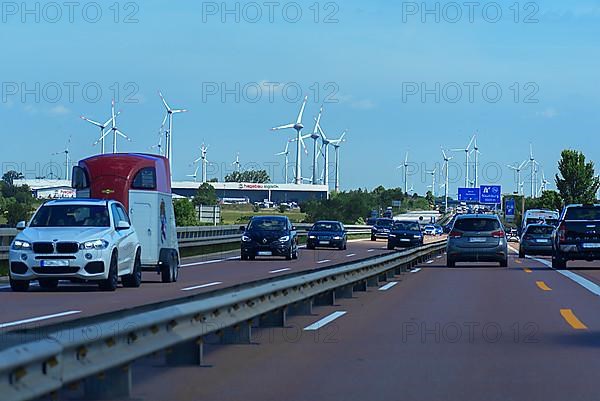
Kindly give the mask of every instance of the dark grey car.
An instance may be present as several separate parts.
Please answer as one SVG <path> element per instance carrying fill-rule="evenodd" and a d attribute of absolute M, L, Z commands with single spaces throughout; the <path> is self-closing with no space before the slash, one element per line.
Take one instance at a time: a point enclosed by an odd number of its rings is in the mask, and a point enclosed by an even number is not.
<path fill-rule="evenodd" d="M 529 224 L 526 228 L 520 241 L 519 254 L 519 258 L 523 258 L 527 255 L 552 255 L 552 234 L 555 228 L 553 225 L 545 224 Z"/>
<path fill-rule="evenodd" d="M 506 237 L 504 229 L 500 221 L 496 215 L 486 215 L 475 214 L 471 215 L 461 215 L 457 217 L 449 236 L 447 246 L 447 267 L 454 267 L 457 262 L 499 262 L 501 267 L 506 267 L 508 263 L 508 250 Z"/>

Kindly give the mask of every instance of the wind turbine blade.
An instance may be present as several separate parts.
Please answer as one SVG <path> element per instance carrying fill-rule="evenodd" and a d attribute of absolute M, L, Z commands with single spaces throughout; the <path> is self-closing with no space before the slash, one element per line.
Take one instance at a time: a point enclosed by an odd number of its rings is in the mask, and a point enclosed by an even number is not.
<path fill-rule="evenodd" d="M 288 125 L 278 126 L 280 127 L 275 127 L 271 129 L 273 131 L 287 129 L 294 128 L 295 124 L 286 124 Z"/>
<path fill-rule="evenodd" d="M 169 106 L 161 92 L 159 91 L 158 93 L 165 107 L 168 111 L 172 111 L 171 110 Z"/>
<path fill-rule="evenodd" d="M 179 113 L 184 113 L 189 111 L 186 109 L 178 109 L 176 110 L 175 110 L 170 111 L 174 114 Z"/>
<path fill-rule="evenodd" d="M 105 124 L 104 126 L 100 123 L 93 120 L 87 118 L 83 116 L 80 116 L 80 118 L 98 127 L 103 128 L 107 125 Z"/>
<path fill-rule="evenodd" d="M 126 135 L 119 130 L 115 130 L 116 133 L 128 141 L 132 142 L 131 141 L 131 139 Z"/>
<path fill-rule="evenodd" d="M 300 112 L 297 119 L 297 124 L 301 124 L 305 108 L 307 102 L 308 96 L 305 96 L 301 107 Z"/>
<path fill-rule="evenodd" d="M 321 118 L 323 110 L 323 106 L 321 106 L 319 112 L 318 116 L 316 120 L 315 126 L 313 130 L 313 134 L 316 135 L 318 135 L 318 127 L 320 123 Z"/>
<path fill-rule="evenodd" d="M 408 163 L 409 152 L 407 150 L 405 158 L 405 164 L 409 164 Z"/>
<path fill-rule="evenodd" d="M 475 140 L 475 134 L 471 139 L 467 147 L 466 146 L 466 150 L 470 149 L 471 145 L 472 145 L 474 140 Z"/>

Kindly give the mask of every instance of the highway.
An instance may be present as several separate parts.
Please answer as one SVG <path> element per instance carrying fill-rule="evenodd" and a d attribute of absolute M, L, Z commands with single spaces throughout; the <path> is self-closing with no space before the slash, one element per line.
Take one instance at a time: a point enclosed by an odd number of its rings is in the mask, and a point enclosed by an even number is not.
<path fill-rule="evenodd" d="M 178 282 L 174 284 L 162 284 L 158 275 L 147 271 L 143 275 L 143 285 L 139 288 L 120 288 L 114 293 L 106 293 L 99 291 L 97 285 L 62 284 L 55 290 L 43 290 L 37 286 L 32 286 L 28 293 L 16 293 L 11 291 L 8 284 L 0 286 L 0 303 L 11 306 L 3 308 L 0 318 L 0 330 L 8 331 L 28 327 L 38 327 L 50 324 L 171 300 L 266 278 L 331 266 L 337 264 L 359 260 L 389 252 L 384 241 L 350 240 L 346 251 L 324 249 L 310 250 L 302 249 L 299 260 L 288 261 L 281 258 L 266 258 L 243 262 L 239 260 L 239 250 L 214 255 L 186 258 L 182 260 L 182 268 Z"/>
<path fill-rule="evenodd" d="M 600 276 L 591 264 L 580 264 L 586 268 L 560 272 L 548 268 L 548 258 L 518 259 L 512 251 L 508 269 L 484 264 L 460 264 L 455 268 L 446 268 L 445 256 L 439 256 L 396 278 L 364 293 L 355 293 L 353 299 L 338 299 L 335 305 L 315 308 L 312 315 L 289 318 L 285 328 L 255 329 L 251 345 L 206 345 L 203 367 L 166 367 L 162 352 L 134 363 L 132 398 L 138 400 L 231 400 L 250 399 L 273 400 L 376 400 L 391 399 L 414 400 L 594 400 L 600 390 L 597 377 L 600 366 L 600 316 L 598 312 Z M 369 249 L 385 253 L 368 241 L 352 244 L 351 251 L 364 256 Z M 81 385 L 60 392 L 61 399 L 81 399 Z M 259 263 L 268 269 L 272 268 L 271 263 Z M 271 262 L 278 267 L 286 263 Z"/>

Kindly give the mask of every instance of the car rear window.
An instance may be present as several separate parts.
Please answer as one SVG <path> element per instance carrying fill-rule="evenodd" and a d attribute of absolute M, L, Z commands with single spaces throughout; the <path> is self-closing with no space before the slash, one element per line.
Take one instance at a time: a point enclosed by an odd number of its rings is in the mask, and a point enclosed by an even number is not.
<path fill-rule="evenodd" d="M 467 219 L 457 219 L 454 225 L 454 228 L 463 231 L 494 231 L 500 229 L 500 225 L 499 221 L 495 219 L 483 218 L 469 218 Z"/>
<path fill-rule="evenodd" d="M 388 219 L 378 219 L 376 223 L 377 226 L 388 227 L 392 226 L 393 221 Z"/>
<path fill-rule="evenodd" d="M 532 234 L 547 235 L 552 234 L 554 227 L 542 226 L 528 226 L 526 232 L 526 234 Z"/>
<path fill-rule="evenodd" d="M 600 207 L 591 206 L 589 207 L 573 207 L 567 209 L 565 219 L 568 220 L 600 220 Z"/>
<path fill-rule="evenodd" d="M 397 230 L 415 231 L 419 231 L 419 223 L 410 222 L 408 223 L 397 223 L 394 225 L 394 229 Z"/>
<path fill-rule="evenodd" d="M 339 223 L 330 223 L 318 222 L 320 223 L 316 223 L 312 228 L 312 231 L 341 231 L 341 227 Z"/>

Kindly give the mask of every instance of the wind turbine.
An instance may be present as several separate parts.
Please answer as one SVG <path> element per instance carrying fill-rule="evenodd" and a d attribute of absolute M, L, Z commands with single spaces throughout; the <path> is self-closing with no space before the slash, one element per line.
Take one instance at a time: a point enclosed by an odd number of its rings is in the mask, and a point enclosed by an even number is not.
<path fill-rule="evenodd" d="M 285 168 L 284 166 L 285 172 L 285 184 L 288 184 L 288 175 L 289 155 L 289 145 L 290 141 L 286 141 L 286 146 L 284 151 L 279 153 L 276 153 L 275 156 L 285 156 Z"/>
<path fill-rule="evenodd" d="M 473 144 L 473 148 L 470 153 L 474 153 L 474 186 L 476 189 L 479 185 L 478 179 L 479 157 L 480 153 L 479 148 L 477 144 L 477 132 L 473 137 L 474 139 Z"/>
<path fill-rule="evenodd" d="M 340 188 L 339 183 L 339 151 L 342 143 L 345 142 L 345 137 L 347 133 L 347 130 L 345 130 L 339 139 L 333 140 L 329 143 L 334 147 L 335 151 L 335 183 L 334 187 L 336 192 L 339 192 Z"/>
<path fill-rule="evenodd" d="M 329 186 L 329 176 L 328 178 L 329 172 L 329 146 L 332 141 L 327 138 L 320 124 L 317 125 L 320 134 L 322 142 L 321 151 L 324 157 L 323 181 L 323 185 Z"/>
<path fill-rule="evenodd" d="M 105 138 L 104 140 L 105 134 L 105 129 L 108 128 L 111 123 L 121 112 L 119 111 L 113 116 L 103 124 L 96 121 L 90 119 L 84 116 L 80 116 L 80 118 L 100 128 L 100 138 L 99 136 L 101 143 L 101 154 L 105 154 Z"/>
<path fill-rule="evenodd" d="M 201 152 L 201 156 L 194 161 L 194 164 L 201 162 L 202 170 L 202 183 L 206 183 L 207 181 L 207 165 L 209 162 L 207 159 L 207 153 L 209 146 L 208 146 L 203 143 L 201 147 L 200 148 Z"/>
<path fill-rule="evenodd" d="M 408 193 L 407 187 L 408 189 L 408 183 L 407 179 L 408 175 L 408 166 L 409 166 L 408 162 L 409 152 L 407 151 L 405 156 L 405 160 L 403 165 L 404 171 L 404 192 L 407 193 Z"/>
<path fill-rule="evenodd" d="M 436 187 L 435 189 L 436 181 L 435 177 L 437 170 L 437 168 L 433 169 L 435 170 L 430 171 L 426 171 L 426 173 L 431 175 L 432 177 L 432 184 L 431 186 L 432 190 L 432 194 L 435 198 L 436 194 Z"/>
<path fill-rule="evenodd" d="M 517 166 L 509 165 L 507 165 L 507 167 L 515 171 L 517 175 L 517 191 L 516 191 L 518 195 L 522 195 L 521 174 L 521 172 L 524 167 L 528 162 L 527 160 Z"/>
<path fill-rule="evenodd" d="M 305 96 L 296 121 L 295 123 L 279 126 L 271 129 L 272 131 L 288 129 L 295 129 L 297 133 L 296 140 L 297 142 L 296 157 L 295 184 L 302 184 L 301 159 L 301 153 L 303 144 L 303 140 L 301 132 L 304 127 L 302 123 L 302 119 L 308 98 L 308 96 Z"/>
<path fill-rule="evenodd" d="M 309 136 L 314 140 L 313 149 L 312 174 L 312 185 L 316 185 L 318 180 L 317 173 L 317 169 L 318 147 L 318 140 L 320 137 L 319 130 L 320 122 L 322 115 L 323 110 L 323 106 L 321 106 L 318 116 L 316 119 L 314 128 L 312 134 Z"/>
<path fill-rule="evenodd" d="M 71 143 L 71 137 L 70 135 L 65 148 L 63 151 L 57 152 L 52 154 L 53 156 L 60 155 L 65 155 L 65 164 L 66 178 L 64 178 L 68 181 L 69 180 L 70 160 L 70 152 L 69 148 Z"/>
<path fill-rule="evenodd" d="M 475 137 L 472 137 L 469 143 L 466 148 L 462 149 L 453 149 L 450 151 L 455 152 L 465 152 L 465 187 L 467 187 L 468 188 L 470 183 L 469 178 L 469 158 L 470 148 L 473 142 Z"/>
<path fill-rule="evenodd" d="M 534 158 L 532 145 L 530 142 L 530 155 L 529 164 L 531 172 L 531 197 L 534 198 L 536 197 L 536 193 L 535 193 L 537 181 L 537 167 L 539 164 Z"/>
<path fill-rule="evenodd" d="M 545 176 L 544 170 L 542 170 L 542 178 L 539 192 L 541 193 L 539 194 L 543 194 L 543 192 L 547 190 L 547 187 L 549 183 L 550 185 L 550 181 L 547 180 Z"/>
<path fill-rule="evenodd" d="M 232 165 L 235 166 L 237 172 L 240 172 L 241 168 L 241 164 L 239 158 L 239 153 L 237 153 L 236 158 L 233 162 Z"/>
<path fill-rule="evenodd" d="M 132 141 L 128 136 L 121 132 L 117 126 L 116 122 L 116 118 L 118 114 L 115 114 L 115 102 L 113 98 L 111 105 L 112 118 L 111 119 L 111 126 L 110 130 L 105 132 L 100 138 L 99 140 L 94 143 L 94 145 L 104 141 L 105 137 L 111 133 L 113 134 L 113 154 L 117 153 L 117 137 L 120 136 L 128 141 Z"/>
<path fill-rule="evenodd" d="M 150 147 L 151 150 L 156 149 L 157 149 L 159 155 L 164 156 L 163 143 L 162 144 L 163 138 L 162 131 L 160 134 L 159 132 L 158 143 Z"/>
<path fill-rule="evenodd" d="M 160 131 L 163 129 L 168 119 L 168 128 L 166 132 L 166 152 L 165 156 L 169 159 L 169 165 L 172 175 L 172 144 L 173 122 L 173 114 L 184 113 L 189 110 L 183 109 L 172 109 L 166 101 L 164 97 L 160 91 L 158 93 L 161 99 L 166 110 L 166 114 L 163 120 Z"/>
<path fill-rule="evenodd" d="M 449 181 L 449 162 L 452 158 L 447 155 L 443 148 L 441 149 L 444 161 L 444 165 L 442 171 L 444 171 L 445 169 L 444 186 L 445 207 L 447 211 L 448 205 Z"/>

